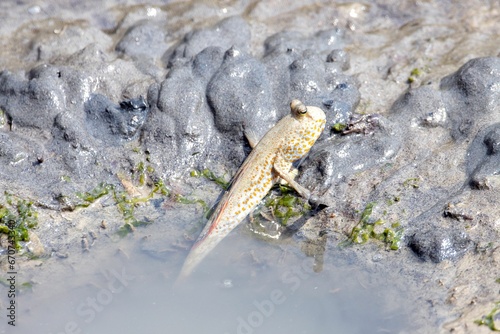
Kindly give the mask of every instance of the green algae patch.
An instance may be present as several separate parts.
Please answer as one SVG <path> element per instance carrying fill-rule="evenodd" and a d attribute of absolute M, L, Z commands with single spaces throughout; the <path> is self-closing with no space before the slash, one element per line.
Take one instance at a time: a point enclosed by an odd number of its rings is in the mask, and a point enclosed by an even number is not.
<path fill-rule="evenodd" d="M 131 179 L 124 174 L 118 173 L 117 177 L 120 181 L 123 188 L 117 186 L 109 183 L 103 182 L 99 184 L 91 190 L 83 193 L 75 193 L 78 199 L 77 203 L 73 205 L 71 209 L 86 208 L 102 197 L 109 194 L 112 196 L 118 210 L 121 214 L 125 224 L 118 229 L 117 234 L 122 237 L 135 230 L 136 227 L 143 226 L 152 223 L 151 221 L 137 219 L 135 215 L 135 208 L 142 203 L 146 204 L 156 197 L 169 197 L 171 193 L 162 179 L 153 180 L 154 168 L 145 162 L 141 161 L 131 169 Z M 141 192 L 137 187 L 147 187 L 148 193 Z"/>
<path fill-rule="evenodd" d="M 225 190 L 229 190 L 228 189 L 230 185 L 230 182 L 226 181 L 223 177 L 219 177 L 214 174 L 213 172 L 208 169 L 204 169 L 202 170 L 193 170 L 190 172 L 190 176 L 193 177 L 202 177 L 206 178 L 206 179 L 214 182 L 220 186 Z"/>
<path fill-rule="evenodd" d="M 0 108 L 0 128 L 4 126 L 6 123 L 7 125 L 6 116 L 4 110 Z"/>
<path fill-rule="evenodd" d="M 33 206 L 33 202 L 19 198 L 9 193 L 5 192 L 6 199 L 6 203 L 0 203 L 0 232 L 8 235 L 10 243 L 18 250 L 21 248 L 19 242 L 29 241 L 29 230 L 35 228 L 38 224 L 38 214 Z"/>
<path fill-rule="evenodd" d="M 391 250 L 398 250 L 403 234 L 403 229 L 398 222 L 390 224 L 390 227 L 387 227 L 387 223 L 382 219 L 378 219 L 372 222 L 371 217 L 374 207 L 377 203 L 371 202 L 366 205 L 366 206 L 361 215 L 359 222 L 352 230 L 349 236 L 349 242 L 357 244 L 363 244 L 372 239 L 381 241 Z"/>
<path fill-rule="evenodd" d="M 376 203 L 372 202 L 371 202 L 367 204 L 361 215 L 361 217 L 359 223 L 362 224 L 367 224 L 370 217 L 372 213 L 373 207 L 374 207 Z"/>
<path fill-rule="evenodd" d="M 411 71 L 409 76 L 407 80 L 408 83 L 411 84 L 415 82 L 420 79 L 423 75 L 430 72 L 430 70 L 428 66 L 423 66 L 425 67 L 417 68 L 413 68 Z"/>
<path fill-rule="evenodd" d="M 482 319 L 476 320 L 475 319 L 474 323 L 480 326 L 486 326 L 492 331 L 496 332 L 500 332 L 500 328 L 495 325 L 495 319 L 499 314 L 500 316 L 500 301 L 499 301 L 495 303 L 493 308 L 488 315 L 482 317 Z"/>
<path fill-rule="evenodd" d="M 71 178 L 69 176 L 65 175 L 64 175 L 62 176 L 61 177 L 61 181 L 64 182 L 68 183 L 71 182 Z"/>
<path fill-rule="evenodd" d="M 273 220 L 284 226 L 286 226 L 291 218 L 299 217 L 311 210 L 311 206 L 305 201 L 301 199 L 294 189 L 287 185 L 276 184 L 263 200 L 264 206 L 270 214 L 263 213 L 262 209 L 255 212 L 259 214 L 266 220 Z M 202 170 L 192 170 L 190 174 L 191 177 L 203 177 L 221 186 L 224 190 L 228 190 L 230 186 L 230 182 L 225 181 L 223 177 L 216 176 L 213 172 L 208 169 Z M 201 204 L 208 213 L 207 216 L 211 214 L 210 210 L 206 209 L 206 205 L 204 201 L 197 199 L 188 199 L 185 197 L 177 195 L 176 200 L 177 202 L 187 204 Z"/>
<path fill-rule="evenodd" d="M 269 193 L 263 200 L 264 205 L 258 212 L 264 219 L 275 221 L 281 225 L 286 226 L 291 218 L 301 217 L 312 209 L 310 205 L 297 194 L 294 189 L 287 185 L 276 184 Z M 269 214 L 262 212 L 264 207 Z"/>
<path fill-rule="evenodd" d="M 420 187 L 419 186 L 420 179 L 416 177 L 414 178 L 410 178 L 406 179 L 403 183 L 403 186 L 406 188 L 412 188 L 416 189 Z"/>
<path fill-rule="evenodd" d="M 421 69 L 417 68 L 414 68 L 410 73 L 410 74 L 407 80 L 410 84 L 416 81 L 418 77 L 419 77 L 423 74 Z"/>
<path fill-rule="evenodd" d="M 75 194 L 81 201 L 75 205 L 75 208 L 82 207 L 80 208 L 85 208 L 89 206 L 97 200 L 105 195 L 109 194 L 112 191 L 114 191 L 114 186 L 105 182 L 101 183 L 93 189 L 88 192 L 80 193 L 80 192 Z"/>
<path fill-rule="evenodd" d="M 162 179 L 160 179 L 154 183 L 154 187 L 153 188 L 152 193 L 156 194 L 160 194 L 164 196 L 168 196 L 170 195 L 170 191 L 169 190 Z"/>
<path fill-rule="evenodd" d="M 127 191 L 118 191 L 115 185 L 107 183 L 101 183 L 93 189 L 87 192 L 81 193 L 77 193 L 76 195 L 82 202 L 76 204 L 74 208 L 86 208 L 103 196 L 109 194 L 111 194 L 118 210 L 121 214 L 125 224 L 117 231 L 118 235 L 123 236 L 133 231 L 135 227 L 147 224 L 148 222 L 139 221 L 135 216 L 134 213 L 135 206 L 141 203 L 146 203 L 153 198 L 155 194 L 168 194 L 168 191 L 162 181 L 156 183 L 147 196 L 139 197 L 130 196 Z"/>
<path fill-rule="evenodd" d="M 141 221 L 135 220 L 131 222 L 127 222 L 122 226 L 116 232 L 118 236 L 123 237 L 127 236 L 129 233 L 134 232 L 136 227 L 144 226 L 152 223 L 153 222 L 145 221 Z"/>
<path fill-rule="evenodd" d="M 394 196 L 390 198 L 389 198 L 386 200 L 386 204 L 389 206 L 391 206 L 399 202 L 400 202 L 401 198 L 398 196 Z"/>
<path fill-rule="evenodd" d="M 117 231 L 118 236 L 124 237 L 129 233 L 134 231 L 136 227 L 147 225 L 153 222 L 146 220 L 138 220 L 134 213 L 136 206 L 142 203 L 147 203 L 156 197 L 154 195 L 165 196 L 169 196 L 170 192 L 165 185 L 162 179 L 156 181 L 147 195 L 143 196 L 132 196 L 126 191 L 118 191 L 113 188 L 113 197 L 118 209 L 122 215 L 125 224 Z"/>
<path fill-rule="evenodd" d="M 146 170 L 145 166 L 143 162 L 140 162 L 134 171 L 135 172 L 138 174 L 139 184 L 141 186 L 145 184 L 146 176 Z"/>
<path fill-rule="evenodd" d="M 203 207 L 203 211 L 206 212 L 210 211 L 209 210 L 209 208 L 205 201 L 202 201 L 204 200 L 194 198 L 194 199 L 187 198 L 187 197 L 180 194 L 174 194 L 173 197 L 175 202 L 183 204 L 199 204 Z"/>
<path fill-rule="evenodd" d="M 17 289 L 19 293 L 23 293 L 27 292 L 32 291 L 33 287 L 33 282 L 31 281 L 27 281 L 22 283 L 17 287 Z M 11 284 L 12 283 L 5 278 L 1 277 L 0 278 L 0 285 L 1 285 L 7 288 L 10 288 Z"/>
<path fill-rule="evenodd" d="M 336 123 L 332 126 L 332 130 L 337 133 L 341 133 L 343 131 L 347 128 L 347 124 L 343 123 Z"/>
<path fill-rule="evenodd" d="M 121 182 L 121 187 L 106 182 L 101 183 L 91 190 L 86 192 L 75 194 L 79 201 L 73 207 L 73 209 L 82 208 L 86 208 L 103 196 L 109 194 L 111 195 L 118 210 L 121 214 L 124 223 L 116 232 L 119 236 L 123 237 L 134 231 L 138 227 L 153 223 L 147 219 L 137 219 L 135 212 L 136 207 L 141 204 L 149 204 L 151 200 L 161 197 L 169 197 L 173 202 L 184 204 L 198 204 L 202 206 L 204 211 L 208 211 L 208 206 L 202 199 L 191 199 L 179 194 L 172 193 L 167 187 L 162 179 L 153 180 L 154 169 L 144 163 L 140 162 L 133 168 L 130 179 L 120 173 L 116 175 Z M 148 189 L 146 194 L 144 189 Z M 139 189 L 143 189 L 142 193 Z"/>
<path fill-rule="evenodd" d="M 147 165 L 143 162 L 141 161 L 136 165 L 132 171 L 132 177 L 137 180 L 139 185 L 142 186 L 146 184 L 146 180 L 151 177 L 155 170 L 154 169 L 151 165 Z"/>

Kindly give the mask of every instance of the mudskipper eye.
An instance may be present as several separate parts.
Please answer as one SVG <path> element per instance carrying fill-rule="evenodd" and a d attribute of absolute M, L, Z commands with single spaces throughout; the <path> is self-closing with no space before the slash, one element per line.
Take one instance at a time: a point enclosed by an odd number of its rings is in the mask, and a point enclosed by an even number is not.
<path fill-rule="evenodd" d="M 307 113 L 307 108 L 300 100 L 294 99 L 290 104 L 291 109 L 293 113 L 300 115 L 303 115 Z"/>

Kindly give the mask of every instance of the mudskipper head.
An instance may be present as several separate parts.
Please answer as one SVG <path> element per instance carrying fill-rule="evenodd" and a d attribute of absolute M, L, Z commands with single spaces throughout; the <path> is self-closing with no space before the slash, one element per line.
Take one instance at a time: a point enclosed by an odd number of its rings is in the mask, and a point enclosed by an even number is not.
<path fill-rule="evenodd" d="M 291 113 L 293 118 L 294 118 L 300 122 L 309 123 L 313 123 L 316 130 L 320 133 L 322 132 L 325 126 L 326 120 L 326 116 L 324 112 L 320 108 L 311 106 L 305 106 L 300 100 L 294 99 L 290 104 Z"/>
<path fill-rule="evenodd" d="M 300 121 L 313 121 L 324 124 L 326 119 L 326 115 L 320 108 L 312 106 L 305 106 L 299 99 L 295 99 L 291 101 L 290 105 L 292 117 Z"/>

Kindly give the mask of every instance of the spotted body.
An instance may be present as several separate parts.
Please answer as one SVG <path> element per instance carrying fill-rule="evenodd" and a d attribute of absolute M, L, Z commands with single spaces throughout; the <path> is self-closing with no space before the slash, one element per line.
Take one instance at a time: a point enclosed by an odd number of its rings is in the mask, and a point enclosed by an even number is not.
<path fill-rule="evenodd" d="M 296 190 L 303 197 L 309 200 L 310 192 L 293 180 L 292 163 L 307 154 L 322 132 L 325 126 L 325 113 L 319 108 L 310 106 L 306 107 L 298 100 L 293 100 L 290 105 L 291 113 L 282 119 L 264 135 L 251 152 L 235 175 L 230 188 L 224 195 L 191 250 L 179 275 L 179 279 L 187 277 L 209 252 L 242 221 L 258 204 L 266 195 L 275 183 L 281 178 Z M 251 146 L 253 140 L 249 138 Z"/>

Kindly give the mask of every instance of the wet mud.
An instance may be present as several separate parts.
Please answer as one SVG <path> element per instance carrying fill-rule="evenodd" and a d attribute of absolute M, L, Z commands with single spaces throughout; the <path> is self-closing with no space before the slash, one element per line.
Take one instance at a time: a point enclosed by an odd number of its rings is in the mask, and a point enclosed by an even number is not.
<path fill-rule="evenodd" d="M 225 248 L 224 263 L 235 267 L 225 276 L 222 265 L 204 268 L 219 285 L 232 285 L 229 275 L 255 290 L 259 279 L 272 281 L 269 273 L 294 264 L 278 261 L 288 251 L 296 261 L 310 260 L 310 275 L 328 277 L 353 270 L 362 287 L 374 286 L 372 302 L 383 304 L 387 314 L 404 314 L 404 323 L 385 327 L 399 333 L 422 332 L 486 333 L 500 327 L 499 312 L 493 308 L 500 299 L 498 286 L 500 257 L 500 87 L 499 4 L 477 0 L 464 5 L 451 1 L 300 2 L 285 6 L 275 1 L 220 1 L 212 3 L 179 2 L 121 5 L 110 0 L 100 11 L 92 1 L 85 4 L 20 5 L 6 0 L 0 6 L 0 48 L 0 219 L 15 221 L 20 232 L 17 257 L 21 281 L 30 282 L 29 301 L 47 299 L 42 291 L 53 274 L 68 277 L 70 271 L 107 256 L 127 263 L 132 249 L 144 256 L 147 269 L 162 267 L 152 279 L 137 276 L 139 281 L 172 284 L 176 273 L 206 219 L 208 211 L 251 149 L 245 134 L 251 132 L 259 139 L 288 112 L 292 98 L 323 109 L 327 117 L 326 129 L 306 158 L 296 163 L 299 183 L 311 190 L 323 205 L 306 209 L 306 202 L 288 197 L 277 187 L 255 215 L 237 229 Z M 285 214 L 291 223 L 279 224 L 277 204 L 296 206 Z M 3 233 L 0 264 L 7 272 L 8 237 Z M 376 299 L 387 285 L 395 298 Z M 247 252 L 230 251 L 247 240 Z M 69 289 L 87 284 L 81 276 Z M 38 226 L 26 227 L 33 216 Z M 337 290 L 318 280 L 323 289 Z"/>

